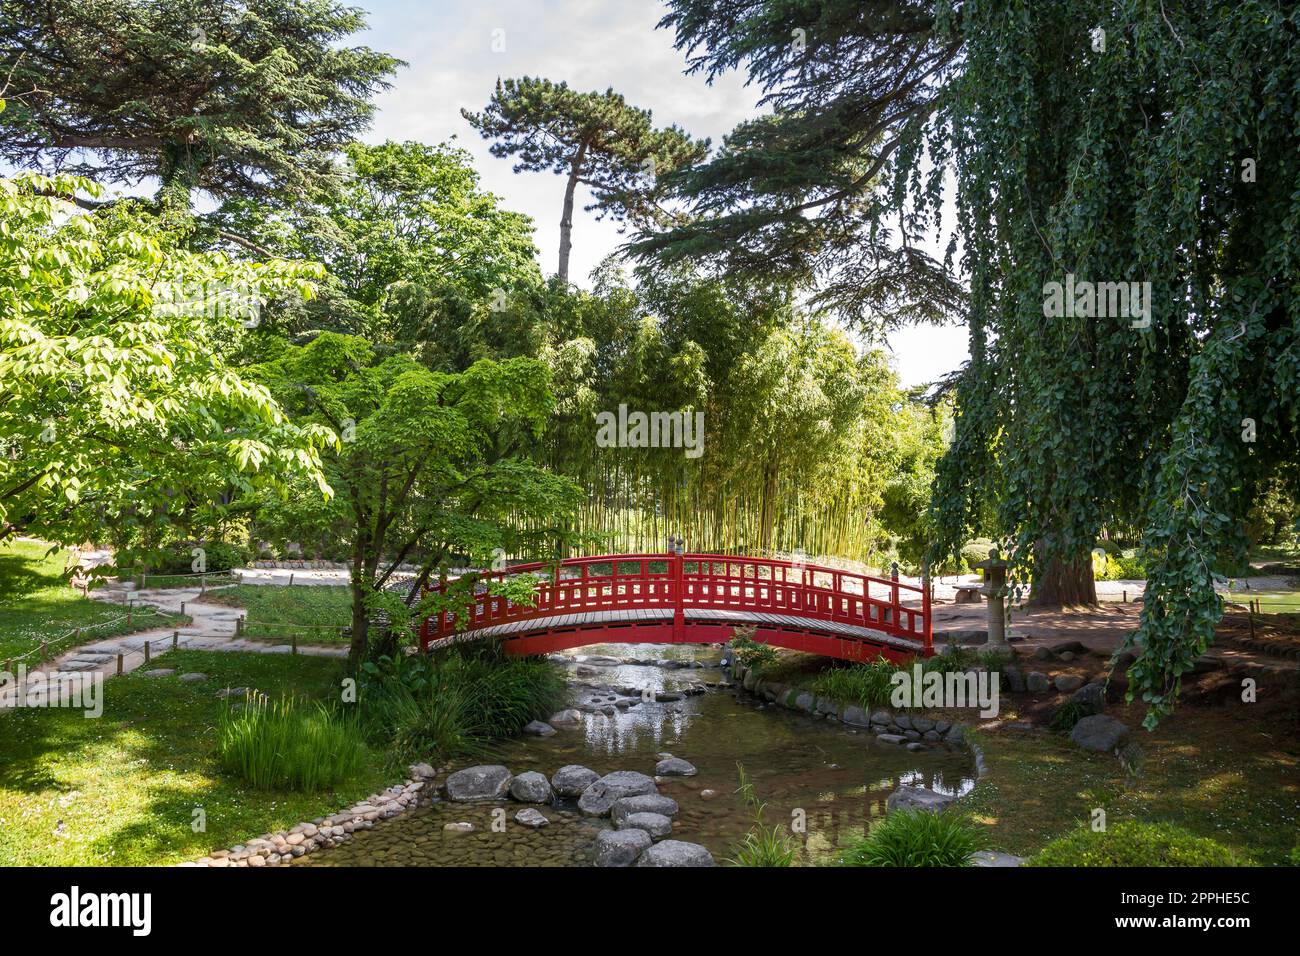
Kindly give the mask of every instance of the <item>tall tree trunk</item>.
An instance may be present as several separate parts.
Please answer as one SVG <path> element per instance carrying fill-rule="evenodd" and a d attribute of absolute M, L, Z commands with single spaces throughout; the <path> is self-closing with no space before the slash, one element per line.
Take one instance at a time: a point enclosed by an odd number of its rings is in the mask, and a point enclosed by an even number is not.
<path fill-rule="evenodd" d="M 1030 606 L 1037 608 L 1056 608 L 1075 605 L 1089 605 L 1097 602 L 1091 555 L 1087 553 L 1070 560 L 1052 559 L 1045 562 L 1039 560 L 1031 591 Z"/>
<path fill-rule="evenodd" d="M 352 663 L 358 666 L 364 659 L 367 647 L 368 631 L 368 620 L 365 605 L 367 593 L 366 568 L 366 546 L 364 530 L 358 529 L 357 539 L 354 547 L 351 578 L 350 583 L 352 605 L 351 638 L 349 656 Z"/>
<path fill-rule="evenodd" d="M 583 141 L 574 157 L 566 185 L 560 231 L 558 277 L 563 282 L 568 283 L 570 253 L 572 245 L 571 236 L 573 221 L 573 212 L 575 192 L 581 168 L 587 149 L 587 143 Z"/>

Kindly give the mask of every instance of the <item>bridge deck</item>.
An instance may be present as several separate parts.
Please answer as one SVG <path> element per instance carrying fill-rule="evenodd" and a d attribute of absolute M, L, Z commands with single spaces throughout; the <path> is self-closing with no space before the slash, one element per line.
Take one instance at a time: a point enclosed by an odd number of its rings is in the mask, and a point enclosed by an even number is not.
<path fill-rule="evenodd" d="M 902 638 L 873 629 L 839 622 L 764 612 L 733 609 L 685 608 L 684 613 L 687 624 L 696 623 L 754 624 L 768 627 L 835 635 L 889 646 L 906 652 L 919 653 L 925 648 L 922 642 Z M 594 611 L 522 619 L 476 629 L 431 642 L 430 647 L 444 646 L 462 640 L 489 637 L 510 637 L 531 633 L 595 627 L 608 624 L 627 624 L 672 621 L 674 613 L 672 608 L 641 608 L 634 609 Z M 599 635 L 593 634 L 593 643 L 600 643 Z"/>

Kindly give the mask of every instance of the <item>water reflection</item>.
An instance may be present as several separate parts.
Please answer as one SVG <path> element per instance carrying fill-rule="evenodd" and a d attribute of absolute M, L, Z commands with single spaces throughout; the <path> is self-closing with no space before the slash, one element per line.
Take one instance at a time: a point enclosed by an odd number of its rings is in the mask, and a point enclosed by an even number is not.
<path fill-rule="evenodd" d="M 584 713 L 582 729 L 562 730 L 553 738 L 506 741 L 493 758 L 515 771 L 538 770 L 549 776 L 566 764 L 582 764 L 602 774 L 622 769 L 653 773 L 658 754 L 665 751 L 692 762 L 699 772 L 692 778 L 665 778 L 659 790 L 681 804 L 673 837 L 706 845 L 720 861 L 731 856 L 753 821 L 738 792 L 738 763 L 744 766 L 766 808 L 765 822 L 787 824 L 805 817 L 808 829 L 799 835 L 802 862 L 827 862 L 841 846 L 885 812 L 885 799 L 902 783 L 924 786 L 945 793 L 962 794 L 975 785 L 969 755 L 941 748 L 917 753 L 877 741 L 871 734 L 749 699 L 718 686 L 695 696 L 686 692 L 718 684 L 722 678 L 717 667 L 696 668 L 694 662 L 717 663 L 718 650 L 685 646 L 613 645 L 584 648 L 565 665 L 573 682 L 572 703 L 576 706 L 613 708 L 613 713 Z M 294 865 L 584 865 L 596 831 L 609 823 L 582 818 L 571 801 L 542 809 L 553 823 L 540 831 L 530 831 L 512 821 L 519 804 L 509 804 L 505 832 L 491 831 L 493 806 L 435 803 L 361 833 L 346 846 L 302 858 Z M 476 826 L 474 834 L 448 835 L 443 824 L 463 820 Z M 653 702 L 639 696 L 647 688 L 657 693 L 682 693 L 681 701 Z M 681 661 L 692 666 L 668 667 L 627 661 Z"/>

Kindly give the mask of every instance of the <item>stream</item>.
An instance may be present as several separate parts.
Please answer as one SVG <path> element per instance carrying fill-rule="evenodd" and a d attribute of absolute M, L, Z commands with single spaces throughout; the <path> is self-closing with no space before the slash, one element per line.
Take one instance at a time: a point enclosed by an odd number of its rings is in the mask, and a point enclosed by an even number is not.
<path fill-rule="evenodd" d="M 652 774 L 659 752 L 689 760 L 699 771 L 694 777 L 663 777 L 658 790 L 680 803 L 671 838 L 703 844 L 722 865 L 753 825 L 753 812 L 738 792 L 738 764 L 743 766 L 764 806 L 764 823 L 786 825 L 807 820 L 802 832 L 795 832 L 800 864 L 829 864 L 838 850 L 885 811 L 885 799 L 902 783 L 923 786 L 945 793 L 965 793 L 976 783 L 969 753 L 944 747 L 916 752 L 875 740 L 873 734 L 767 703 L 721 685 L 725 678 L 717 665 L 721 651 L 713 646 L 616 644 L 584 647 L 564 655 L 572 705 L 607 700 L 617 687 L 649 688 L 657 692 L 708 692 L 669 702 L 641 702 L 612 714 L 584 713 L 582 725 L 546 738 L 529 737 L 502 742 L 489 757 L 456 763 L 455 770 L 476 763 L 501 763 L 516 774 L 533 769 L 551 777 L 562 765 L 581 764 L 601 774 L 626 769 Z M 514 821 L 514 813 L 528 805 L 514 802 L 456 803 L 433 798 L 402 815 L 378 823 L 342 846 L 294 859 L 295 866 L 590 866 L 595 835 L 611 821 L 580 815 L 573 799 L 536 807 L 552 822 L 536 831 Z M 472 823 L 473 832 L 444 831 L 446 823 Z"/>

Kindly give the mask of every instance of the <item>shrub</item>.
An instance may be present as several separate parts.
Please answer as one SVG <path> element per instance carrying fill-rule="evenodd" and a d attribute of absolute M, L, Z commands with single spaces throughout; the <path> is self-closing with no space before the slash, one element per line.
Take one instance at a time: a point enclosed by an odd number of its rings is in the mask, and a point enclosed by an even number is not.
<path fill-rule="evenodd" d="M 752 626 L 734 628 L 730 644 L 734 659 L 744 665 L 759 671 L 776 660 L 777 656 L 775 649 L 768 645 L 754 640 L 756 629 Z"/>
<path fill-rule="evenodd" d="M 1058 708 L 1050 720 L 1049 729 L 1059 733 L 1069 733 L 1080 720 L 1091 713 L 1090 709 L 1085 705 L 1075 701 L 1067 701 Z"/>
<path fill-rule="evenodd" d="M 1172 824 L 1124 821 L 1103 832 L 1095 832 L 1088 828 L 1082 828 L 1050 843 L 1028 861 L 1026 865 L 1039 866 L 1129 867 L 1144 866 L 1239 866 L 1247 864 L 1236 852 L 1211 839 L 1200 837 Z"/>
<path fill-rule="evenodd" d="M 816 695 L 845 703 L 855 704 L 866 709 L 888 705 L 893 687 L 891 678 L 897 666 L 883 657 L 874 662 L 856 664 L 846 667 L 836 667 L 823 672 L 816 677 L 811 688 Z"/>
<path fill-rule="evenodd" d="M 362 705 L 372 735 L 390 744 L 396 752 L 406 757 L 440 754 L 445 756 L 481 753 L 491 741 L 516 734 L 531 720 L 544 718 L 562 705 L 567 690 L 562 675 L 544 659 L 504 656 L 498 648 L 490 645 L 453 651 L 440 661 L 402 655 L 363 664 Z"/>
<path fill-rule="evenodd" d="M 319 703 L 287 697 L 272 703 L 265 695 L 249 694 L 241 711 L 227 708 L 219 725 L 217 755 L 223 769 L 240 777 L 254 789 L 313 792 L 331 788 L 352 778 L 363 766 L 366 750 L 361 731 L 354 720 L 330 710 Z"/>
<path fill-rule="evenodd" d="M 1130 580 L 1142 580 L 1146 578 L 1146 569 L 1141 559 L 1134 554 L 1121 554 L 1111 555 L 1106 558 L 1104 567 L 1098 569 L 1096 575 L 1097 579 L 1107 581 Z"/>
<path fill-rule="evenodd" d="M 737 763 L 741 783 L 739 790 L 753 815 L 754 824 L 740 845 L 735 857 L 727 861 L 733 865 L 747 867 L 790 867 L 797 855 L 797 847 L 792 837 L 778 826 L 766 826 L 762 817 L 767 806 L 759 800 L 743 766 Z"/>
<path fill-rule="evenodd" d="M 996 546 L 994 542 L 985 538 L 969 540 L 962 548 L 960 553 L 964 568 L 970 571 L 975 570 L 975 565 L 988 560 L 992 551 Z"/>
<path fill-rule="evenodd" d="M 889 813 L 864 836 L 859 837 L 840 854 L 840 864 L 846 866 L 912 867 L 936 866 L 959 867 L 970 866 L 973 854 L 984 847 L 981 835 L 965 817 L 952 812 L 934 813 L 918 810 L 897 810 Z"/>

